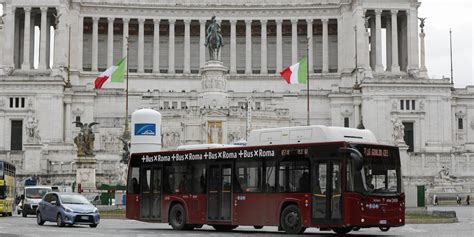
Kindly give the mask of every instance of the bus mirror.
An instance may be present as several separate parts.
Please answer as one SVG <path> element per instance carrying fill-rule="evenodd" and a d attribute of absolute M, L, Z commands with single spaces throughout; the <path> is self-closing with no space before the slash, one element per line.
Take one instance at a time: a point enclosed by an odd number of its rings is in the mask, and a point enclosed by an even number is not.
<path fill-rule="evenodd" d="M 363 166 L 362 155 L 357 149 L 348 147 L 344 147 L 339 149 L 339 152 L 344 153 L 349 153 L 349 155 L 353 161 L 354 162 L 354 166 L 357 171 L 359 171 L 361 170 Z"/>

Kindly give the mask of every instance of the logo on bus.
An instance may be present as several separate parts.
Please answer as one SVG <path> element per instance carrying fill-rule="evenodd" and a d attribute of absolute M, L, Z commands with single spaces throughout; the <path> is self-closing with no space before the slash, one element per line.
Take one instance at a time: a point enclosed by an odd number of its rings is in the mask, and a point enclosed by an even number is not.
<path fill-rule="evenodd" d="M 135 123 L 134 135 L 139 136 L 155 136 L 156 134 L 156 126 L 155 124 L 143 123 L 137 123 L 136 125 Z"/>

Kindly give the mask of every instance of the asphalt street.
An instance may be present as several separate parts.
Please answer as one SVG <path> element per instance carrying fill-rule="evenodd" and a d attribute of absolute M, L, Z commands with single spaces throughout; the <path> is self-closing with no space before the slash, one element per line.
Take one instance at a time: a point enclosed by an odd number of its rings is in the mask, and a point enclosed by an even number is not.
<path fill-rule="evenodd" d="M 278 231 L 276 227 L 266 227 L 260 230 L 256 230 L 252 227 L 245 226 L 239 227 L 235 230 L 231 232 L 218 232 L 208 226 L 192 231 L 173 231 L 167 224 L 147 223 L 130 220 L 118 219 L 103 219 L 97 228 L 91 228 L 87 226 L 61 227 L 63 228 L 56 227 L 55 223 L 48 222 L 43 226 L 37 226 L 35 216 L 30 216 L 26 218 L 20 216 L 0 217 L 0 237 L 33 236 L 43 236 L 47 237 L 56 236 L 85 236 L 89 237 L 102 236 L 135 236 L 139 237 L 156 236 L 220 236 L 224 235 L 229 236 L 290 236 Z M 356 232 L 351 232 L 350 235 L 359 236 L 452 236 L 460 237 L 465 236 L 474 236 L 474 207 L 436 207 L 429 209 L 444 210 L 455 210 L 459 219 L 459 223 L 447 224 L 425 224 L 407 225 L 403 227 L 393 228 L 386 232 L 382 232 L 376 228 L 366 229 L 362 229 Z M 306 230 L 303 236 L 337 236 L 333 231 L 320 231 L 314 227 Z"/>

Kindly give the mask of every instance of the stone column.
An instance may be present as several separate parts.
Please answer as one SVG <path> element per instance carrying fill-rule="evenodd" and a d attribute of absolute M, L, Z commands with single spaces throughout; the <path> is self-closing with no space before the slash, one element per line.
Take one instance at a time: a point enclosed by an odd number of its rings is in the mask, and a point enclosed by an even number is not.
<path fill-rule="evenodd" d="M 391 69 L 390 70 L 392 60 L 391 51 L 392 43 L 391 34 L 392 36 L 391 29 L 391 21 L 388 17 L 385 22 L 386 28 L 386 71 L 390 71 Z"/>
<path fill-rule="evenodd" d="M 169 24 L 169 50 L 168 57 L 169 55 L 168 61 L 169 59 L 168 66 L 168 73 L 170 74 L 174 74 L 175 72 L 175 29 L 175 25 L 176 19 L 170 19 L 168 20 Z"/>
<path fill-rule="evenodd" d="M 25 14 L 24 33 L 24 41 L 23 58 L 23 62 L 21 66 L 22 69 L 31 69 L 30 58 L 30 35 L 31 29 L 30 31 L 31 15 L 31 7 L 24 7 Z"/>
<path fill-rule="evenodd" d="M 16 19 L 14 18 L 15 14 L 16 8 L 10 4 L 3 4 L 3 12 L 5 15 L 3 18 L 4 22 L 3 26 L 4 34 L 4 39 L 3 43 L 0 47 L 3 47 L 3 53 L 1 61 L 4 63 L 0 69 L 0 73 L 8 73 L 2 70 L 3 68 L 8 71 L 11 66 L 11 68 L 15 67 L 14 60 L 13 61 L 14 55 L 13 57 L 14 51 L 14 41 L 15 23 Z"/>
<path fill-rule="evenodd" d="M 252 47 L 251 32 L 251 28 L 252 20 L 248 19 L 246 21 L 245 19 L 246 29 L 246 58 L 245 63 L 245 74 L 251 74 L 252 72 Z"/>
<path fill-rule="evenodd" d="M 397 18 L 398 10 L 391 10 L 391 34 L 392 32 L 391 38 L 392 36 L 391 42 L 392 54 L 391 52 L 392 59 L 391 72 L 399 72 L 400 70 L 398 58 L 398 25 Z"/>
<path fill-rule="evenodd" d="M 266 74 L 268 73 L 267 64 L 267 21 L 265 18 L 264 20 L 260 20 L 261 26 L 261 66 L 260 73 L 262 74 Z"/>
<path fill-rule="evenodd" d="M 184 68 L 183 73 L 188 74 L 190 73 L 190 26 L 191 20 L 189 19 L 185 19 L 184 22 L 185 26 L 184 31 Z"/>
<path fill-rule="evenodd" d="M 64 133 L 65 131 L 64 138 L 66 143 L 71 143 L 72 141 L 71 127 L 72 123 L 71 118 L 71 110 L 72 96 L 72 92 L 71 88 L 66 88 L 65 93 L 64 91 L 65 115 L 65 128 Z"/>
<path fill-rule="evenodd" d="M 426 78 L 428 77 L 427 73 L 427 69 L 425 63 L 425 41 L 424 43 L 425 34 L 423 28 L 421 29 L 420 38 L 420 47 L 421 53 L 420 58 L 421 62 L 420 68 L 420 72 L 419 76 L 422 78 Z"/>
<path fill-rule="evenodd" d="M 236 69 L 236 26 L 237 20 L 233 19 L 231 21 L 230 19 L 230 24 L 231 30 L 230 35 L 230 74 L 235 74 L 237 70 Z"/>
<path fill-rule="evenodd" d="M 313 19 L 306 19 L 307 25 L 307 40 L 310 40 L 307 42 L 308 52 L 308 69 L 309 73 L 313 73 L 314 71 L 313 51 Z"/>
<path fill-rule="evenodd" d="M 328 62 L 329 59 L 328 54 L 329 53 L 328 46 L 328 19 L 322 19 L 323 31 L 322 29 L 323 38 L 322 42 L 323 46 L 322 52 L 323 51 L 322 73 L 328 73 Z"/>
<path fill-rule="evenodd" d="M 129 23 L 130 19 L 128 18 L 124 18 L 122 19 L 123 23 L 123 47 L 122 51 L 123 53 L 123 57 L 127 56 L 128 41 L 129 31 Z"/>
<path fill-rule="evenodd" d="M 107 51 L 107 66 L 108 68 L 112 66 L 113 64 L 113 50 L 114 28 L 113 30 L 114 19 L 113 17 L 109 17 L 108 20 L 108 26 Z"/>
<path fill-rule="evenodd" d="M 160 54 L 159 51 L 159 43 L 160 31 L 159 29 L 160 19 L 153 19 L 154 25 L 154 32 L 153 51 L 153 73 L 158 73 L 160 72 L 159 65 Z"/>
<path fill-rule="evenodd" d="M 409 37 L 411 47 L 409 53 L 411 60 L 408 61 L 412 63 L 410 68 L 416 71 L 419 70 L 419 49 L 418 28 L 418 17 L 416 8 L 412 8 L 407 12 L 410 12 L 408 21 L 410 25 L 409 29 L 410 31 L 410 39 Z"/>
<path fill-rule="evenodd" d="M 93 23 L 92 42 L 92 63 L 91 70 L 94 71 L 98 71 L 98 22 L 100 18 L 98 17 L 93 17 Z"/>
<path fill-rule="evenodd" d="M 138 61 L 138 67 L 137 72 L 140 73 L 144 73 L 144 27 L 145 19 L 143 18 L 139 18 L 138 21 L 139 25 L 138 40 L 138 58 L 137 63 Z"/>
<path fill-rule="evenodd" d="M 376 64 L 375 71 L 378 72 L 383 72 L 382 53 L 382 46 L 381 27 L 381 16 L 382 10 L 378 9 L 375 10 L 376 16 L 376 20 L 375 18 L 376 24 L 375 22 L 376 32 L 375 30 L 376 36 Z"/>
<path fill-rule="evenodd" d="M 47 51 L 46 53 L 47 47 L 47 31 L 47 13 L 48 7 L 42 7 L 40 8 L 41 12 L 41 19 L 40 40 L 40 48 L 39 69 L 47 69 L 48 62 L 47 61 Z"/>
<path fill-rule="evenodd" d="M 200 67 L 203 67 L 205 64 L 205 43 L 205 36 L 206 38 L 205 28 L 206 20 L 202 19 L 200 21 L 199 19 L 200 25 L 200 41 L 199 45 L 200 57 Z"/>
<path fill-rule="evenodd" d="M 276 74 L 279 74 L 282 69 L 282 24 L 283 20 L 281 19 L 277 19 L 275 20 L 276 24 Z"/>
<path fill-rule="evenodd" d="M 370 34 L 368 31 L 368 38 L 370 46 L 370 58 L 369 62 L 370 64 L 370 68 L 374 71 L 375 71 L 376 63 L 376 36 L 377 38 L 376 31 L 375 20 L 372 16 L 370 19 Z"/>
<path fill-rule="evenodd" d="M 77 69 L 78 71 L 82 71 L 83 69 L 83 44 L 81 43 L 77 46 L 78 49 L 76 57 L 77 63 Z M 77 35 L 78 35 L 77 39 L 78 41 L 77 42 L 83 42 L 83 32 L 84 18 L 83 16 L 79 16 L 78 18 L 78 22 Z M 72 32 L 73 28 L 71 28 L 71 36 L 73 35 Z M 71 38 L 71 48 L 73 43 L 72 39 Z M 71 57 L 71 55 L 68 56 Z"/>
<path fill-rule="evenodd" d="M 342 37 L 343 28 L 342 24 L 343 20 L 342 16 L 341 16 L 337 18 L 337 48 L 338 56 L 337 54 L 338 59 L 338 63 L 337 68 L 338 72 L 342 72 L 343 62 L 343 41 Z"/>
<path fill-rule="evenodd" d="M 292 48 L 291 46 L 292 52 L 292 59 L 291 63 L 294 64 L 298 61 L 298 46 L 297 31 L 297 27 L 298 19 L 291 19 L 292 31 Z"/>

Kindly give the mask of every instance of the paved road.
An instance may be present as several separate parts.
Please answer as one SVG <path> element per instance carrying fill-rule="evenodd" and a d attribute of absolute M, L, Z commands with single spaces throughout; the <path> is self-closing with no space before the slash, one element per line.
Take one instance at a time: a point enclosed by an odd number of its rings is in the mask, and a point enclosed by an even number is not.
<path fill-rule="evenodd" d="M 10 237 L 23 236 L 43 236 L 47 237 L 56 236 L 85 236 L 89 237 L 102 236 L 134 236 L 138 237 L 159 236 L 222 236 L 224 233 L 215 231 L 209 226 L 205 226 L 201 229 L 193 231 L 174 231 L 166 224 L 145 223 L 131 220 L 104 219 L 97 228 L 94 229 L 87 226 L 80 226 L 59 228 L 55 226 L 55 223 L 47 223 L 43 226 L 38 226 L 34 217 L 23 218 L 19 216 L 12 217 L 0 217 L 0 236 Z M 453 236 L 457 237 L 468 236 L 470 237 L 474 235 L 474 207 L 435 207 L 429 209 L 442 210 L 455 210 L 461 222 L 452 224 L 438 224 L 408 225 L 398 228 L 394 228 L 387 232 L 382 232 L 375 228 L 369 229 L 365 229 L 355 232 L 351 232 L 352 235 L 359 236 L 377 236 L 381 235 L 388 236 Z M 231 236 L 280 236 L 284 237 L 289 236 L 277 231 L 276 227 L 266 227 L 261 230 L 256 230 L 251 227 L 239 227 L 234 231 L 224 234 Z M 314 227 L 306 231 L 304 236 L 336 236 L 332 231 L 320 231 Z"/>

